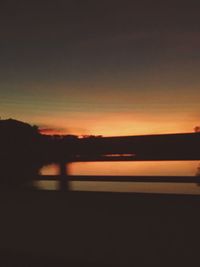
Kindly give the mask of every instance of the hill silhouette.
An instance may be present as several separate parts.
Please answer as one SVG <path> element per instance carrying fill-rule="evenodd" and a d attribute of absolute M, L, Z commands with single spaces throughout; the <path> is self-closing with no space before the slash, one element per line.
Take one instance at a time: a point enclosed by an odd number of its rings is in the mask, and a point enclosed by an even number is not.
<path fill-rule="evenodd" d="M 40 135 L 36 126 L 32 126 L 27 123 L 12 119 L 6 120 L 0 120 L 0 182 L 2 186 L 17 187 L 22 187 L 26 184 L 31 181 L 31 177 L 37 172 L 38 166 L 37 160 L 38 150 L 38 142 L 40 138 Z"/>

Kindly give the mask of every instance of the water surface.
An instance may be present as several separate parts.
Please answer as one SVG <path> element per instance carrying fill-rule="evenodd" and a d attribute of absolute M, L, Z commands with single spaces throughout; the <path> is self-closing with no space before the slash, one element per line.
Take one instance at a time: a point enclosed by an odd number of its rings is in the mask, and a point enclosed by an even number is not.
<path fill-rule="evenodd" d="M 69 164 L 68 170 L 70 175 L 104 175 L 146 176 L 193 176 L 197 175 L 199 165 L 199 161 L 156 161 L 140 162 L 95 162 L 73 163 Z M 151 183 L 129 182 L 92 182 L 72 181 L 70 185 L 71 190 L 86 191 L 120 192 L 138 192 L 161 193 L 191 194 L 200 194 L 200 187 L 198 184 L 178 183 Z M 42 175 L 59 175 L 59 167 L 55 164 L 43 167 L 41 171 Z M 54 190 L 58 189 L 58 181 L 40 181 L 37 185 L 41 188 Z"/>

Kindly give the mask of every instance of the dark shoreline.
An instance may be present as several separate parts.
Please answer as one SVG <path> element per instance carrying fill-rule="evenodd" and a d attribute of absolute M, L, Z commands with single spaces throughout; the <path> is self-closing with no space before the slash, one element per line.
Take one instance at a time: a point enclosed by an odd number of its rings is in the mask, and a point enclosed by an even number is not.
<path fill-rule="evenodd" d="M 136 266 L 183 266 L 192 266 L 198 260 L 200 236 L 200 196 L 195 195 L 173 195 L 151 194 L 76 192 L 34 191 L 25 192 L 2 191 L 0 195 L 1 211 L 0 256 L 1 266 L 81 266 Z"/>

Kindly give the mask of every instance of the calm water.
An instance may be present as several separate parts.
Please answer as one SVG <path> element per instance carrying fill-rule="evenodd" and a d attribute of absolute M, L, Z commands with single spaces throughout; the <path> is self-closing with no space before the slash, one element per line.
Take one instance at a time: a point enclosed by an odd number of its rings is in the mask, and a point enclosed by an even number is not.
<path fill-rule="evenodd" d="M 154 161 L 150 162 L 95 162 L 73 163 L 69 165 L 69 175 L 121 175 L 134 176 L 132 175 L 141 176 L 163 176 L 194 176 L 197 174 L 200 163 L 199 161 L 163 161 L 157 162 Z M 70 182 L 70 186 L 71 190 L 86 191 L 101 191 L 124 192 L 141 192 L 164 193 L 193 194 L 200 194 L 200 186 L 196 184 L 189 184 L 183 183 L 179 184 L 173 183 L 142 183 L 136 182 L 132 183 L 128 182 Z M 41 173 L 43 175 L 57 175 L 59 172 L 58 166 L 54 164 L 50 165 L 42 168 Z M 56 190 L 59 184 L 55 181 L 45 182 L 40 181 L 37 185 L 41 188 L 45 189 L 49 189 Z"/>

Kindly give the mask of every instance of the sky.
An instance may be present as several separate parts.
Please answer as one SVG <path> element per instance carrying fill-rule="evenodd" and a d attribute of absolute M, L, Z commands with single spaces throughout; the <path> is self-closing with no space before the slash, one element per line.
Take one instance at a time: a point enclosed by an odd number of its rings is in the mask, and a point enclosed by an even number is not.
<path fill-rule="evenodd" d="M 157 1 L 77 0 L 70 1 L 64 0 L 50 1 L 16 0 L 1 0 L 0 5 L 0 115 L 2 119 L 13 118 L 37 125 L 46 133 L 53 134 L 101 135 L 106 136 L 169 133 L 182 132 L 193 132 L 194 127 L 200 124 L 200 21 L 198 1 Z"/>

